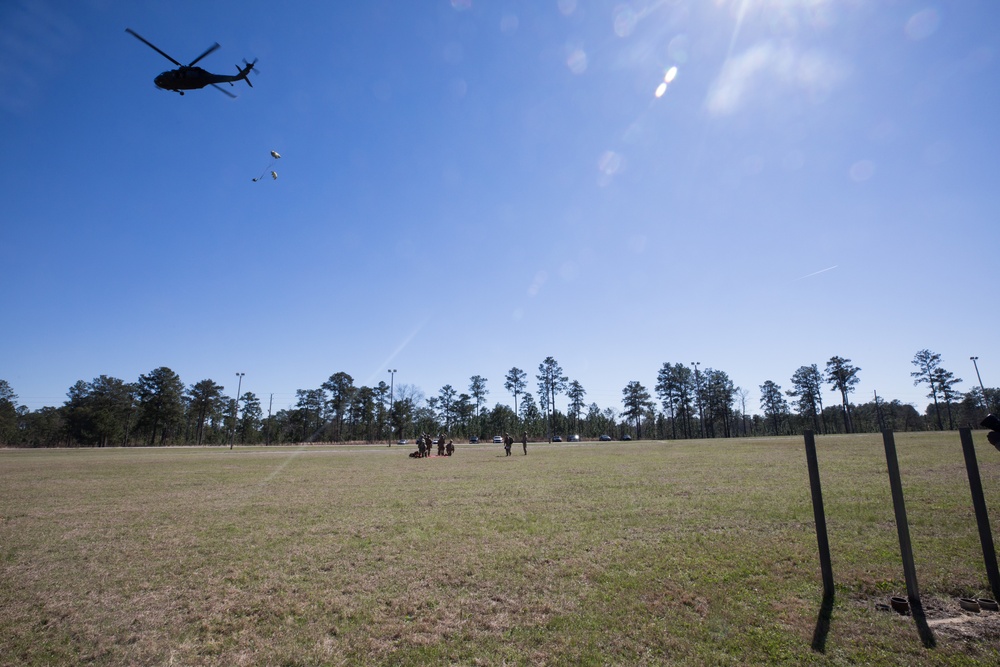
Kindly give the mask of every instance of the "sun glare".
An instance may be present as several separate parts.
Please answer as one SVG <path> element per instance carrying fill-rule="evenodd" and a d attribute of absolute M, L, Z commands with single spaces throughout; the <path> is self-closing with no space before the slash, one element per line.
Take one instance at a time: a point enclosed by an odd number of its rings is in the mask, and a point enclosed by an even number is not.
<path fill-rule="evenodd" d="M 655 93 L 655 98 L 660 98 L 665 94 L 670 83 L 672 83 L 676 77 L 677 73 L 677 66 L 672 66 L 667 71 L 662 82 L 657 87 Z"/>

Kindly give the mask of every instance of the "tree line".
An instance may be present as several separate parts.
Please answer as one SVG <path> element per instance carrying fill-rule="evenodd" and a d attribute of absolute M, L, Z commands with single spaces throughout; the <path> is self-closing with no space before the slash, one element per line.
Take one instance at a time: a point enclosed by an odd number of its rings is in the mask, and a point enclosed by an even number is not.
<path fill-rule="evenodd" d="M 209 378 L 186 386 L 172 369 L 159 367 L 131 382 L 103 375 L 89 382 L 81 380 L 70 387 L 64 405 L 31 411 L 17 404 L 17 397 L 7 380 L 0 380 L 0 444 L 25 447 L 68 446 L 246 445 L 310 442 L 394 442 L 426 433 L 461 439 L 527 431 L 532 440 L 572 434 L 592 439 L 604 434 L 616 438 L 686 439 L 794 434 L 808 427 L 818 433 L 872 432 L 882 430 L 941 430 L 976 425 L 1000 404 L 1000 389 L 979 387 L 963 393 L 955 388 L 962 380 L 941 365 L 941 355 L 925 349 L 914 354 L 913 382 L 927 387 L 930 402 L 922 414 L 910 404 L 877 396 L 864 403 L 851 402 L 862 371 L 848 359 L 834 355 L 821 370 L 817 364 L 800 366 L 791 376 L 787 390 L 771 379 L 760 385 L 759 413 L 746 405 L 749 392 L 733 383 L 726 372 L 696 363 L 662 363 L 652 394 L 640 381 L 630 381 L 622 390 L 621 407 L 601 407 L 585 400 L 586 391 L 578 380 L 571 380 L 552 356 L 539 363 L 533 394 L 527 372 L 514 366 L 505 374 L 502 385 L 513 401 L 488 406 L 488 379 L 472 375 L 465 391 L 448 384 L 429 397 L 413 384 L 358 386 L 347 372 L 336 372 L 317 388 L 297 390 L 295 406 L 273 412 L 251 391 L 228 397 L 222 386 Z M 824 387 L 839 395 L 839 404 L 823 405 Z"/>

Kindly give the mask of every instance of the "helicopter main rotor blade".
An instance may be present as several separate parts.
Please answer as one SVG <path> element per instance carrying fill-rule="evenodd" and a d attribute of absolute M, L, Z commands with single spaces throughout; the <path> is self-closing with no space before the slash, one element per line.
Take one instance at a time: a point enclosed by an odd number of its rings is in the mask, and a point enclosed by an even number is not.
<path fill-rule="evenodd" d="M 157 47 L 134 31 L 129 28 L 126 28 L 126 32 L 132 35 L 163 56 L 179 67 L 183 67 L 183 65 L 179 62 Z"/>
<path fill-rule="evenodd" d="M 237 96 L 216 84 L 209 84 L 224 94 L 230 97 L 235 99 Z"/>
<path fill-rule="evenodd" d="M 189 64 L 188 67 L 192 67 L 199 61 L 220 47 L 219 43 L 215 43 Z"/>

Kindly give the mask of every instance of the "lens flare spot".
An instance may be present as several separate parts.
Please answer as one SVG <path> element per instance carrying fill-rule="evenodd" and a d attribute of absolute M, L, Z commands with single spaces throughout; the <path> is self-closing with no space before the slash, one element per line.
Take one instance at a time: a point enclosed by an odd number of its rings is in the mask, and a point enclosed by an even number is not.
<path fill-rule="evenodd" d="M 587 70 L 588 60 L 586 53 L 580 48 L 575 48 L 570 51 L 567 57 L 566 64 L 570 71 L 577 75 L 582 74 Z"/>
<path fill-rule="evenodd" d="M 666 92 L 668 87 L 675 79 L 678 71 L 676 66 L 671 66 L 666 72 L 663 80 L 658 86 L 655 92 L 655 96 L 658 98 L 662 97 Z"/>
<path fill-rule="evenodd" d="M 598 162 L 598 166 L 603 175 L 612 176 L 618 172 L 622 166 L 622 157 L 614 151 L 608 150 L 603 153 Z"/>
<path fill-rule="evenodd" d="M 918 12 L 911 17 L 904 26 L 904 33 L 908 39 L 915 41 L 919 41 L 931 36 L 937 29 L 940 23 L 940 18 L 936 10 L 928 8 Z"/>
<path fill-rule="evenodd" d="M 455 10 L 460 11 L 465 11 L 471 9 L 472 5 L 472 0 L 451 0 L 451 5 Z"/>
<path fill-rule="evenodd" d="M 529 297 L 534 297 L 539 293 L 549 277 L 546 271 L 542 270 L 542 271 L 537 272 L 532 283 L 528 288 L 527 293 Z"/>
<path fill-rule="evenodd" d="M 859 183 L 866 181 L 873 177 L 875 172 L 875 164 L 869 160 L 859 160 L 852 165 L 849 170 L 849 175 L 852 180 Z"/>
<path fill-rule="evenodd" d="M 614 21 L 614 30 L 617 36 L 622 37 L 628 37 L 634 30 L 638 22 L 638 16 L 632 8 L 627 6 L 620 6 L 615 10 Z"/>
<path fill-rule="evenodd" d="M 764 161 L 762 157 L 758 155 L 751 155 L 743 159 L 743 170 L 745 174 L 753 176 L 754 175 L 758 175 L 764 171 Z"/>
<path fill-rule="evenodd" d="M 567 261 L 562 264 L 559 269 L 559 277 L 565 282 L 572 282 L 579 276 L 579 267 L 575 262 Z"/>
<path fill-rule="evenodd" d="M 949 161 L 952 155 L 953 151 L 951 143 L 946 141 L 936 141 L 925 148 L 922 155 L 922 160 L 924 164 L 931 166 L 942 165 Z"/>
<path fill-rule="evenodd" d="M 690 45 L 690 40 L 686 35 L 682 34 L 674 37 L 669 43 L 667 48 L 667 52 L 670 58 L 674 61 L 683 64 L 687 62 Z"/>
<path fill-rule="evenodd" d="M 443 55 L 445 62 L 452 65 L 456 65 L 461 63 L 464 57 L 464 50 L 462 45 L 457 42 L 452 42 L 444 46 Z"/>
<path fill-rule="evenodd" d="M 791 150 L 783 156 L 782 164 L 785 169 L 793 171 L 801 169 L 805 163 L 805 157 L 801 150 Z"/>
<path fill-rule="evenodd" d="M 635 254 L 641 254 L 645 252 L 648 240 L 645 235 L 633 235 L 628 239 L 627 244 L 630 250 Z"/>
<path fill-rule="evenodd" d="M 623 156 L 611 150 L 603 152 L 598 161 L 599 176 L 597 182 L 600 187 L 606 187 L 610 185 L 618 174 L 621 173 L 625 165 Z"/>

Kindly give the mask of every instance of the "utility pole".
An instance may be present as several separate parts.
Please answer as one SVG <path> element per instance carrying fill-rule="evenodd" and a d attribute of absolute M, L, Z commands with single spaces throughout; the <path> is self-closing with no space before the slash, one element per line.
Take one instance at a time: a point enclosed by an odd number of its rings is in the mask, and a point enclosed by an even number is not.
<path fill-rule="evenodd" d="M 392 418 L 394 403 L 394 375 L 397 371 L 397 369 L 389 369 L 388 371 L 390 375 L 390 405 L 389 418 L 390 428 L 389 447 L 391 447 L 391 440 L 393 436 L 392 429 Z"/>
<path fill-rule="evenodd" d="M 271 429 L 271 422 L 273 399 L 273 393 L 271 393 L 269 401 L 268 418 L 268 424 L 266 436 L 266 446 L 270 445 Z"/>
<path fill-rule="evenodd" d="M 238 402 L 240 397 L 242 377 L 246 374 L 242 372 L 237 372 L 236 374 L 238 378 L 238 389 L 236 398 L 234 403 L 233 424 L 230 439 L 230 449 L 233 449 L 234 438 L 237 427 L 238 409 Z"/>
<path fill-rule="evenodd" d="M 982 394 L 982 400 L 984 409 L 989 413 L 988 403 L 987 405 L 985 390 L 979 371 L 977 361 L 979 357 L 977 356 L 971 356 L 969 359 L 973 361 L 979 383 L 981 388 Z"/>
<path fill-rule="evenodd" d="M 884 423 L 883 417 L 879 402 L 879 399 L 877 395 L 877 390 L 873 390 L 878 420 L 879 420 L 880 430 L 885 431 L 886 427 Z"/>

